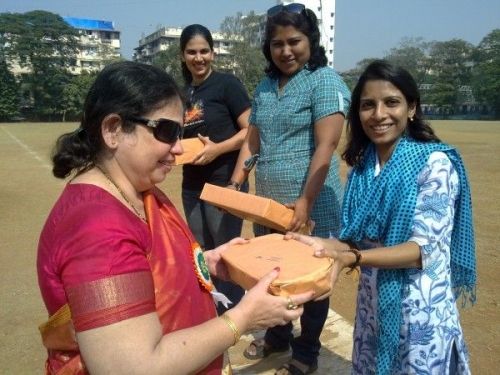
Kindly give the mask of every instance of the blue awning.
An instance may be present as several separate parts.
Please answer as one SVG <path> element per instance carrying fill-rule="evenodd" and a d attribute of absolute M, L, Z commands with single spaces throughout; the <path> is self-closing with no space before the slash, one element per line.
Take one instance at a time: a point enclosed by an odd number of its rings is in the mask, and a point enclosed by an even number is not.
<path fill-rule="evenodd" d="M 94 30 L 115 31 L 114 26 L 112 21 L 99 20 L 70 17 L 63 17 L 64 21 L 73 27 L 77 29 Z"/>

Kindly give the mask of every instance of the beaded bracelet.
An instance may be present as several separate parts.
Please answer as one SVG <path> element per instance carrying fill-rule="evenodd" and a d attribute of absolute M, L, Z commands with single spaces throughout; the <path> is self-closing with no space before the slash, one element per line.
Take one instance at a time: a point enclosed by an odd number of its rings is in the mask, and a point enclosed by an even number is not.
<path fill-rule="evenodd" d="M 241 336 L 240 332 L 233 320 L 226 314 L 224 314 L 219 317 L 227 324 L 227 325 L 231 330 L 233 333 L 234 337 L 234 341 L 232 345 L 235 345 L 239 340 Z"/>
<path fill-rule="evenodd" d="M 351 274 L 356 268 L 360 266 L 361 258 L 362 260 L 362 255 L 360 251 L 356 249 L 352 248 L 342 251 L 345 252 L 350 252 L 354 254 L 356 258 L 354 263 L 348 267 L 351 269 L 345 274 Z"/>

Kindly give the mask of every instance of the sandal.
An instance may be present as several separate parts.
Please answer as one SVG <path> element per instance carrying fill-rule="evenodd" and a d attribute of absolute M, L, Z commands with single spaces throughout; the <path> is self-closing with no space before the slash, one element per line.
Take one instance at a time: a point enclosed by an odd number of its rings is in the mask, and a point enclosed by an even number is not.
<path fill-rule="evenodd" d="M 279 348 L 281 347 L 273 347 L 266 343 L 264 339 L 257 339 L 252 341 L 248 347 L 244 350 L 243 354 L 245 358 L 253 360 L 265 358 L 274 353 L 285 352 L 289 350 L 289 344 L 285 347 Z M 256 350 L 251 350 L 252 346 Z"/>
<path fill-rule="evenodd" d="M 293 362 L 299 363 L 303 364 L 301 362 L 291 359 L 293 360 L 289 362 L 284 364 L 279 368 L 278 369 L 275 374 L 279 374 L 281 370 L 285 370 L 287 371 L 287 375 L 304 375 L 311 374 L 317 370 L 318 369 L 318 365 L 317 364 L 313 364 L 309 366 L 308 366 L 304 364 L 307 368 L 305 371 L 301 369 L 294 364 Z"/>

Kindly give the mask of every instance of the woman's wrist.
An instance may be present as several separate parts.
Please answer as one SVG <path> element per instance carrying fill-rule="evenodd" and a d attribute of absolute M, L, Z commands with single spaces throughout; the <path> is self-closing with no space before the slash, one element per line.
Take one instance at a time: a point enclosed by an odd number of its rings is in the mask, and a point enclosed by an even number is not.
<path fill-rule="evenodd" d="M 224 315 L 228 316 L 234 323 L 237 328 L 240 335 L 242 335 L 246 333 L 248 329 L 248 325 L 249 321 L 246 314 L 245 313 L 241 307 L 241 306 L 236 305 L 236 306 L 225 312 Z"/>
<path fill-rule="evenodd" d="M 350 249 L 343 250 L 344 255 L 348 256 L 349 261 L 345 263 L 346 267 L 350 269 L 346 274 L 350 274 L 361 265 L 362 257 L 362 256 L 361 252 L 357 249 L 353 248 L 348 248 Z"/>
<path fill-rule="evenodd" d="M 241 187 L 242 184 L 235 181 L 231 179 L 227 183 L 227 187 L 231 187 L 235 189 L 236 191 L 240 191 Z"/>
<path fill-rule="evenodd" d="M 233 342 L 232 346 L 236 345 L 239 340 L 240 340 L 241 334 L 241 333 L 238 327 L 232 318 L 227 313 L 222 314 L 220 317 L 228 327 L 231 331 L 233 335 Z"/>

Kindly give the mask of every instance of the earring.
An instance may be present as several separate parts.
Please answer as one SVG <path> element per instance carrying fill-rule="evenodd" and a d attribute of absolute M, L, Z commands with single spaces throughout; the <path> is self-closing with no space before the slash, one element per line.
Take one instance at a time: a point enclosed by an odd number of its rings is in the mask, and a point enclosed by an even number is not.
<path fill-rule="evenodd" d="M 409 116 L 409 121 L 412 122 L 413 122 L 413 116 L 411 116 L 410 118 Z"/>

